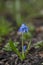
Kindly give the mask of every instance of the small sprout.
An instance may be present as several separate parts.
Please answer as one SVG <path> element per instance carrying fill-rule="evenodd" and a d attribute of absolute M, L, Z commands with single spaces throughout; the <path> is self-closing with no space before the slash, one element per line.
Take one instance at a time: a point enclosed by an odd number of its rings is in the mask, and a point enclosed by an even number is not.
<path fill-rule="evenodd" d="M 24 24 L 23 23 L 18 31 L 19 32 L 21 32 L 22 38 L 22 52 L 20 52 L 17 46 L 18 46 L 17 42 L 14 43 L 11 39 L 9 42 L 9 48 L 15 52 L 17 54 L 21 61 L 23 61 L 26 57 L 27 54 L 30 49 L 31 45 L 31 39 L 28 45 L 26 45 L 28 46 L 24 45 L 24 41 L 23 37 L 26 32 L 27 35 L 25 36 L 29 35 L 28 32 L 29 32 L 29 28 Z"/>
<path fill-rule="evenodd" d="M 13 51 L 17 54 L 21 61 L 23 61 L 25 59 L 28 52 L 29 49 L 30 51 L 31 40 L 30 43 L 28 44 L 28 48 L 25 44 L 23 47 L 22 54 L 21 53 L 16 46 L 15 46 L 13 41 L 11 40 L 10 39 L 9 44 L 10 46 L 12 51 Z"/>

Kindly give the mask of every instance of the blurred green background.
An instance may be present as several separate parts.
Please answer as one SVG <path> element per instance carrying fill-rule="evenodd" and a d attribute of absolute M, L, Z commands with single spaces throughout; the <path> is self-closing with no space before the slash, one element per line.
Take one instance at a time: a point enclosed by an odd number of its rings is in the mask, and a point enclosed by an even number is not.
<path fill-rule="evenodd" d="M 5 15 L 6 13 L 10 14 L 9 13 L 13 15 L 16 20 L 21 20 L 22 18 L 22 21 L 27 21 L 32 18 L 39 16 L 43 16 L 43 0 L 0 0 L 0 15 Z"/>
<path fill-rule="evenodd" d="M 9 32 L 15 31 L 14 32 L 16 31 L 14 30 L 18 31 L 18 29 L 22 23 L 26 23 L 29 25 L 27 26 L 30 26 L 31 31 L 33 32 L 34 28 L 35 27 L 27 23 L 31 22 L 32 23 L 33 23 L 33 19 L 35 21 L 35 22 L 39 22 L 37 21 L 41 22 L 41 20 L 37 20 L 39 21 L 35 20 L 34 19 L 35 18 L 36 18 L 40 17 L 38 18 L 42 17 L 43 19 L 43 0 L 0 0 L 0 42 L 2 42 L 4 36 L 5 38 L 7 34 L 7 36 L 9 36 Z M 42 21 L 43 23 L 43 20 Z M 29 34 L 30 36 L 30 33 Z"/>

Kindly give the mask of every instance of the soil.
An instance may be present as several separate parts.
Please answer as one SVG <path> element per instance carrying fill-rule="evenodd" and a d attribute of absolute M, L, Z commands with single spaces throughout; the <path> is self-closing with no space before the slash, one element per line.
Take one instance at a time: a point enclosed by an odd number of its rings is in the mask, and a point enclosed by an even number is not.
<path fill-rule="evenodd" d="M 43 65 L 43 49 L 36 49 L 32 47 L 29 51 L 28 55 L 26 56 L 26 59 L 23 61 L 20 60 L 19 57 L 15 54 L 15 52 L 12 52 L 12 51 L 11 52 L 7 52 L 2 50 L 3 47 L 4 47 L 5 44 L 5 45 L 9 38 L 12 38 L 12 40 L 17 40 L 17 36 L 16 39 L 14 37 L 15 36 L 14 31 L 9 36 L 5 36 L 3 41 L 3 40 L 2 45 L 0 44 L 0 65 Z M 43 40 L 43 31 L 41 31 L 39 32 L 39 31 L 36 31 L 35 36 L 32 38 L 32 44 L 37 42 Z M 11 35 L 12 34 L 12 35 Z M 19 40 L 19 39 L 18 39 Z M 20 41 L 19 41 L 20 42 Z"/>

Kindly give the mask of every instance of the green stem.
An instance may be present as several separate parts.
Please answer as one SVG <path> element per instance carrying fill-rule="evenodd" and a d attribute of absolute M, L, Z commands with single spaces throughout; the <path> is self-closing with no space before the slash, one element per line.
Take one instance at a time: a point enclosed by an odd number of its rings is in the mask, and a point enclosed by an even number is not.
<path fill-rule="evenodd" d="M 24 59 L 24 53 L 23 42 L 23 32 L 22 35 L 22 55 Z"/>

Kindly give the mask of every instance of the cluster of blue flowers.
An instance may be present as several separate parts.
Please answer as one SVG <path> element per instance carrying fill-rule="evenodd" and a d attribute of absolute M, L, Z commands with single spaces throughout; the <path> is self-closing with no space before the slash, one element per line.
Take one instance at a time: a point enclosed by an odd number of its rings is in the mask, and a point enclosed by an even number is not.
<path fill-rule="evenodd" d="M 24 24 L 22 24 L 18 31 L 19 32 L 24 33 L 29 31 L 29 28 Z"/>

